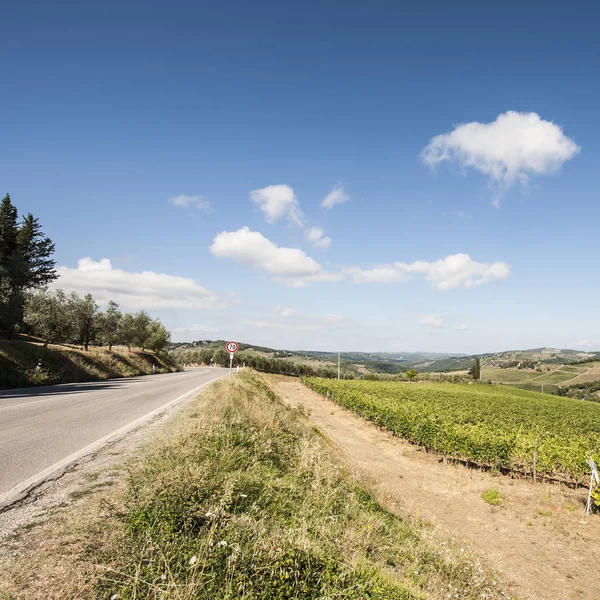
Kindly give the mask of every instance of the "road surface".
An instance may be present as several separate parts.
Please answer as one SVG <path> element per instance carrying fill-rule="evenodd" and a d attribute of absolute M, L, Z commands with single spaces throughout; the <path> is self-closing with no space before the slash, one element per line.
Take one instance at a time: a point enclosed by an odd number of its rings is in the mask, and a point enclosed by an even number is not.
<path fill-rule="evenodd" d="M 0 499 L 9 491 L 49 469 L 84 449 L 202 385 L 227 373 L 229 369 L 217 368 L 199 368 L 176 373 L 75 384 L 69 384 L 17 390 L 0 391 Z"/>

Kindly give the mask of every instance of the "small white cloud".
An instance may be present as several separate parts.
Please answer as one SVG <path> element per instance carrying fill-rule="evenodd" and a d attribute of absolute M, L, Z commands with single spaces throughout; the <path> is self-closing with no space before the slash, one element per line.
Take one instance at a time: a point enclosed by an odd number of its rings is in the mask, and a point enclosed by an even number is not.
<path fill-rule="evenodd" d="M 313 226 L 306 230 L 306 236 L 308 240 L 314 247 L 325 248 L 329 248 L 332 241 L 330 237 L 326 236 L 324 231 L 321 228 Z"/>
<path fill-rule="evenodd" d="M 427 327 L 431 329 L 444 329 L 444 321 L 440 318 L 433 315 L 428 315 L 421 318 L 420 323 L 422 326 Z"/>
<path fill-rule="evenodd" d="M 162 309 L 185 310 L 214 310 L 224 305 L 215 294 L 198 284 L 193 279 L 152 272 L 154 271 L 130 272 L 113 267 L 110 260 L 106 258 L 96 261 L 90 258 L 81 258 L 76 269 L 63 266 L 57 268 L 59 278 L 50 286 L 84 294 L 91 293 L 99 303 L 105 304 L 109 300 L 115 300 L 122 308 L 154 310 Z"/>
<path fill-rule="evenodd" d="M 406 281 L 410 278 L 406 271 L 399 269 L 394 265 L 381 265 L 368 269 L 364 269 L 360 267 L 348 267 L 345 271 L 352 279 L 356 283 L 389 283 Z"/>
<path fill-rule="evenodd" d="M 421 156 L 426 165 L 433 168 L 445 161 L 456 162 L 464 169 L 471 168 L 480 172 L 502 191 L 517 182 L 526 185 L 531 175 L 547 175 L 556 172 L 564 163 L 572 158 L 580 151 L 580 147 L 570 138 L 565 135 L 560 127 L 552 122 L 541 119 L 538 114 L 509 111 L 499 115 L 495 121 L 489 123 L 471 122 L 458 125 L 449 133 L 438 135 L 431 139 Z"/>
<path fill-rule="evenodd" d="M 169 203 L 178 208 L 196 208 L 208 213 L 212 212 L 212 207 L 209 201 L 202 196 L 196 196 L 180 195 L 169 199 Z"/>
<path fill-rule="evenodd" d="M 341 184 L 337 184 L 327 196 L 323 200 L 321 203 L 321 206 L 328 209 L 332 209 L 336 205 L 341 204 L 346 202 L 350 199 L 349 195 L 345 192 L 343 187 Z"/>
<path fill-rule="evenodd" d="M 345 317 L 341 315 L 334 314 L 332 315 L 328 315 L 323 318 L 327 321 L 334 323 L 341 322 L 346 320 L 346 317 Z"/>
<path fill-rule="evenodd" d="M 296 197 L 292 188 L 287 185 L 271 185 L 264 188 L 255 190 L 250 193 L 250 199 L 265 215 L 266 221 L 270 223 L 276 223 L 283 218 L 287 218 L 292 223 L 302 228 L 304 222 L 303 215 Z"/>
<path fill-rule="evenodd" d="M 471 214 L 466 212 L 463 210 L 459 210 L 454 213 L 454 215 L 460 218 L 465 219 L 472 219 L 472 215 Z"/>
<path fill-rule="evenodd" d="M 383 265 L 370 269 L 363 269 L 356 267 L 352 267 L 346 270 L 356 283 L 366 283 L 371 282 L 386 283 L 406 281 L 412 273 L 421 273 L 440 290 L 448 290 L 460 287 L 468 288 L 507 278 L 510 273 L 510 266 L 504 262 L 486 263 L 480 263 L 472 260 L 468 254 L 455 254 L 433 262 L 421 261 L 410 263 L 397 262 L 389 265 Z"/>
<path fill-rule="evenodd" d="M 455 327 L 456 331 L 465 331 L 469 329 L 469 326 L 466 324 L 460 324 Z"/>
<path fill-rule="evenodd" d="M 275 310 L 276 313 L 285 318 L 287 318 L 295 315 L 297 311 L 293 308 L 276 306 L 274 310 Z"/>

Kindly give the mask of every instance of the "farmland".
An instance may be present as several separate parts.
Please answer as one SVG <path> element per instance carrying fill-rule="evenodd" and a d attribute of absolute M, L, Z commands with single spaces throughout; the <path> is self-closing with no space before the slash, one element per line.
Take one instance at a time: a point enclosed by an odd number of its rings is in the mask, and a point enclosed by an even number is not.
<path fill-rule="evenodd" d="M 417 383 L 324 380 L 312 378 L 304 381 L 309 387 L 382 427 L 415 443 L 448 456 L 480 464 L 500 467 L 522 473 L 531 473 L 533 468 L 533 453 L 537 449 L 537 473 L 578 483 L 588 471 L 587 460 L 590 456 L 600 460 L 600 405 L 568 398 L 560 398 L 505 386 L 490 386 L 473 384 Z"/>
<path fill-rule="evenodd" d="M 540 366 L 541 370 L 514 368 L 502 368 L 486 366 L 482 369 L 481 380 L 509 385 L 528 390 L 537 391 L 556 392 L 559 386 L 563 387 L 575 384 L 600 380 L 600 361 L 581 364 L 569 365 L 561 364 Z"/>
<path fill-rule="evenodd" d="M 481 375 L 482 380 L 489 380 L 500 383 L 519 383 L 528 381 L 540 375 L 539 373 L 527 371 L 511 369 L 483 368 Z"/>

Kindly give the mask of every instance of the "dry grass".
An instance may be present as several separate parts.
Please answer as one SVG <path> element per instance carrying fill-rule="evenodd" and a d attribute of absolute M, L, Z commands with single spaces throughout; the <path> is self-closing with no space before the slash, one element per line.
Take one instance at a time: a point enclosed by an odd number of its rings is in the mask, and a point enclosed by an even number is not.
<path fill-rule="evenodd" d="M 100 380 L 118 377 L 127 377 L 152 373 L 153 363 L 158 373 L 172 372 L 178 370 L 177 366 L 168 356 L 158 355 L 148 351 L 135 350 L 129 351 L 124 348 L 114 348 L 111 352 L 106 348 L 91 347 L 87 352 L 76 346 L 49 345 L 48 349 L 37 343 L 18 341 L 0 341 L 0 389 Z M 41 367 L 37 368 L 39 362 Z"/>
<path fill-rule="evenodd" d="M 120 491 L 109 491 L 81 499 L 78 507 L 61 521 L 32 534 L 29 552 L 1 567 L 0 599 L 100 598 L 182 600 L 205 598 L 348 598 L 413 599 L 458 597 L 466 599 L 501 597 L 485 585 L 476 561 L 434 542 L 426 528 L 394 516 L 382 508 L 335 460 L 330 444 L 316 432 L 298 410 L 284 407 L 259 375 L 243 373 L 231 384 L 219 381 L 171 425 L 163 439 L 155 440 L 141 459 L 129 465 L 127 480 Z"/>

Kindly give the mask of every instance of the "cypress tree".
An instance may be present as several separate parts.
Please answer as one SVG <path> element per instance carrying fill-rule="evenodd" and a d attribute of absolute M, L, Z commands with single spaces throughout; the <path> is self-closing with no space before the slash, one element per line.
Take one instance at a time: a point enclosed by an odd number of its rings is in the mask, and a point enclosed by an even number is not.
<path fill-rule="evenodd" d="M 469 375 L 471 375 L 475 380 L 479 380 L 481 377 L 481 366 L 480 359 L 481 358 L 477 357 L 474 362 L 470 370 L 469 371 Z"/>
<path fill-rule="evenodd" d="M 17 208 L 13 205 L 9 194 L 5 195 L 0 205 L 0 328 L 8 332 L 9 337 L 12 337 L 17 326 L 22 322 L 25 302 L 25 291 L 46 285 L 56 278 L 55 263 L 52 257 L 54 250 L 54 243 L 43 233 L 38 220 L 29 213 L 19 225 Z"/>
<path fill-rule="evenodd" d="M 23 265 L 23 270 L 20 276 L 23 288 L 27 289 L 44 286 L 56 279 L 55 261 L 51 258 L 56 246 L 49 237 L 44 235 L 38 220 L 31 213 L 24 217 L 17 236 L 18 251 Z"/>
<path fill-rule="evenodd" d="M 13 275 L 16 269 L 18 261 L 17 256 L 17 239 L 18 235 L 17 216 L 17 209 L 12 203 L 10 196 L 6 194 L 0 205 L 0 328 L 7 330 L 11 334 L 14 327 L 14 323 L 18 318 L 16 307 L 16 295 L 17 291 L 13 279 Z"/>

